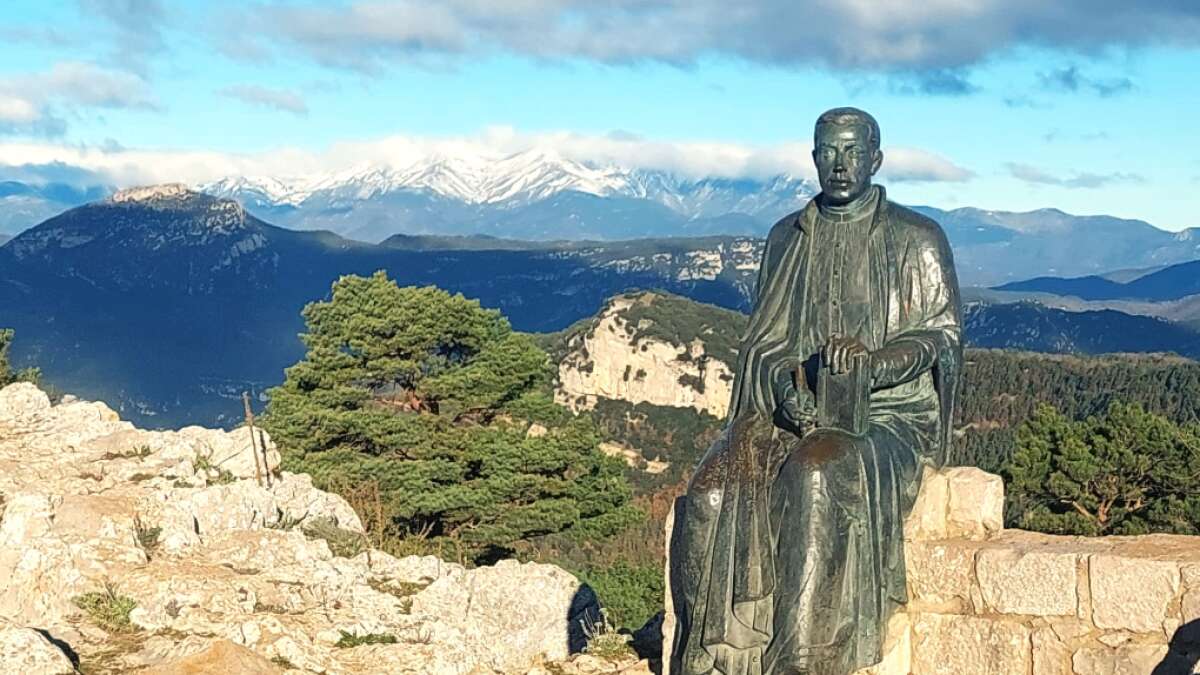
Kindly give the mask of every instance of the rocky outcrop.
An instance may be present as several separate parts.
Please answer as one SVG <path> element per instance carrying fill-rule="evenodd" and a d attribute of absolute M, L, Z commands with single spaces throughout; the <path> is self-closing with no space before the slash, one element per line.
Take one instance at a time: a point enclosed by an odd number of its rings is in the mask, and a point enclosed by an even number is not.
<path fill-rule="evenodd" d="M 857 675 L 1175 675 L 1200 671 L 1200 537 L 1161 535 L 1095 538 L 1058 536 L 1002 528 L 1003 486 L 1000 478 L 973 468 L 926 471 L 918 500 L 905 526 L 909 604 L 889 625 L 884 662 Z"/>
<path fill-rule="evenodd" d="M 655 293 L 639 293 L 613 297 L 587 330 L 571 337 L 566 356 L 560 361 L 556 399 L 573 410 L 590 409 L 599 398 L 622 400 L 635 404 L 645 402 L 662 406 L 688 407 L 724 418 L 731 397 L 733 374 L 724 359 L 710 356 L 701 338 L 682 345 L 654 337 L 639 335 L 640 326 L 632 324 L 625 315 L 632 306 L 656 302 Z"/>
<path fill-rule="evenodd" d="M 550 565 L 506 561 L 494 567 L 471 569 L 430 557 L 396 558 L 365 546 L 344 547 L 362 536 L 361 520 L 342 498 L 314 488 L 309 476 L 278 472 L 279 455 L 264 433 L 272 484 L 258 484 L 248 430 L 220 431 L 190 428 L 174 432 L 142 432 L 101 404 L 67 399 L 55 406 L 31 384 L 0 389 L 0 672 L 36 675 L 74 672 L 76 664 L 89 673 L 145 672 L 442 673 L 446 674 L 517 673 L 565 660 L 582 647 L 584 627 L 597 616 L 596 597 L 572 575 Z"/>
<path fill-rule="evenodd" d="M 47 639 L 45 635 L 34 629 L 13 625 L 0 620 L 0 665 L 7 673 L 35 673 L 47 675 L 70 675 L 76 672 L 74 665 L 62 650 Z"/>

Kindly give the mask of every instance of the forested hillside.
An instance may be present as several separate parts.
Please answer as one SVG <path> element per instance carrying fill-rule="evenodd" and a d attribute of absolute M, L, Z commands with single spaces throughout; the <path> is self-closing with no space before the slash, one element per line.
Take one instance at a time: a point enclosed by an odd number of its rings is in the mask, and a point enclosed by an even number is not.
<path fill-rule="evenodd" d="M 1143 355 L 1071 356 L 997 350 L 968 350 L 963 394 L 958 413 L 958 438 L 953 457 L 955 463 L 975 465 L 994 472 L 1013 447 L 1015 427 L 1030 418 L 1039 403 L 1049 403 L 1070 418 L 1077 419 L 1104 412 L 1112 402 L 1138 403 L 1151 412 L 1159 413 L 1180 424 L 1195 422 L 1200 418 L 1200 363 L 1175 356 Z"/>

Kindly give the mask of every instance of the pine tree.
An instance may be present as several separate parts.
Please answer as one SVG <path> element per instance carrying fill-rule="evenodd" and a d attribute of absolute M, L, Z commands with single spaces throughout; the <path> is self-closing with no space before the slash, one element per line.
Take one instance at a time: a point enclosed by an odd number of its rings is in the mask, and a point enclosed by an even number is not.
<path fill-rule="evenodd" d="M 1004 470 L 1008 479 L 1010 520 L 1020 527 L 1054 533 L 1091 535 L 1161 533 L 1200 534 L 1200 426 L 1179 426 L 1166 418 L 1146 411 L 1138 405 L 1114 402 L 1104 414 L 1073 422 L 1046 404 L 1038 408 L 1033 417 L 1018 430 L 1016 451 Z"/>
<path fill-rule="evenodd" d="M 347 275 L 334 283 L 331 298 L 305 307 L 307 357 L 287 370 L 284 384 L 271 391 L 265 424 L 284 451 L 284 468 L 311 473 L 318 484 L 329 489 L 376 483 L 389 529 L 400 537 L 419 534 L 435 541 L 448 541 L 477 558 L 495 557 L 530 537 L 561 532 L 604 537 L 636 519 L 621 463 L 598 452 L 598 432 L 589 418 L 575 418 L 552 401 L 549 385 L 555 372 L 547 356 L 527 335 L 516 333 L 500 312 L 481 308 L 478 302 L 431 287 L 399 287 L 380 272 L 368 278 Z M 546 433 L 530 433 L 534 421 L 547 429 Z"/>

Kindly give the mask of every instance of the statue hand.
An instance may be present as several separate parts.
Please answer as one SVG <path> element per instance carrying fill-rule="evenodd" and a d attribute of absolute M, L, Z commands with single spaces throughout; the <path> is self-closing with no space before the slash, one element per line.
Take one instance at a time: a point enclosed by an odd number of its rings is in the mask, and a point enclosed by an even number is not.
<path fill-rule="evenodd" d="M 858 338 L 849 336 L 833 336 L 821 352 L 821 362 L 835 374 L 841 374 L 848 373 L 861 365 L 869 368 L 870 352 Z"/>
<path fill-rule="evenodd" d="M 802 436 L 808 429 L 815 427 L 816 417 L 816 407 L 812 394 L 805 388 L 797 388 L 794 377 L 794 371 L 787 371 L 776 386 L 776 402 L 775 421 L 777 426 Z"/>

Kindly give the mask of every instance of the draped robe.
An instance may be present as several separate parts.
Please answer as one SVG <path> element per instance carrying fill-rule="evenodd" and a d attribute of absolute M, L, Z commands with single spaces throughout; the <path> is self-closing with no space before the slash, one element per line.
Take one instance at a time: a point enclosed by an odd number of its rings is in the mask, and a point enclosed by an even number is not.
<path fill-rule="evenodd" d="M 823 311 L 830 294 L 816 291 L 830 280 L 810 278 L 822 256 L 832 255 L 814 229 L 822 224 L 816 200 L 778 222 L 769 233 L 757 282 L 757 298 L 739 353 L 727 425 L 697 467 L 678 517 L 671 552 L 673 597 L 678 619 L 671 662 L 673 674 L 772 675 L 778 673 L 845 675 L 880 660 L 884 626 L 896 607 L 906 602 L 902 526 L 918 490 L 922 465 L 941 466 L 947 451 L 961 365 L 961 307 L 951 252 L 941 228 L 934 221 L 888 201 L 882 187 L 878 187 L 874 215 L 855 233 L 865 267 L 843 287 L 843 320 L 815 331 L 813 311 Z M 790 370 L 801 367 L 800 386 L 815 392 L 815 356 L 829 336 L 820 333 L 847 325 L 872 354 L 873 375 L 866 434 L 819 429 L 800 436 L 777 425 L 777 384 Z"/>

